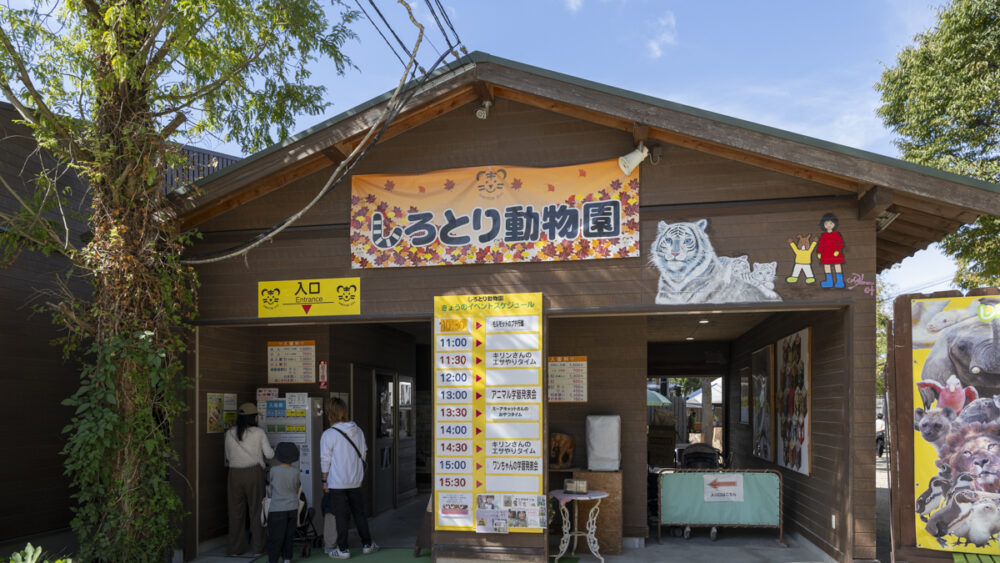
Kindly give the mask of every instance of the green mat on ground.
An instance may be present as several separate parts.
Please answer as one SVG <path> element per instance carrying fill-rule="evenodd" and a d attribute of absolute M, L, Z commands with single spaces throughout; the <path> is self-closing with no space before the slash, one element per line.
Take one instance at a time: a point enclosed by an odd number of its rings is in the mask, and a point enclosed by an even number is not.
<path fill-rule="evenodd" d="M 418 562 L 431 561 L 430 552 L 424 549 L 420 557 L 414 558 L 412 549 L 403 549 L 383 548 L 373 554 L 363 555 L 360 548 L 352 548 L 350 561 L 356 560 L 360 563 L 389 563 L 413 561 Z M 302 558 L 298 549 L 291 563 L 304 562 L 314 563 L 338 561 L 331 558 L 323 552 L 322 548 L 314 548 L 309 558 Z M 563 556 L 558 563 L 578 563 L 579 557 Z M 268 561 L 265 555 L 260 561 Z M 550 562 L 554 561 L 554 557 L 549 557 Z"/>

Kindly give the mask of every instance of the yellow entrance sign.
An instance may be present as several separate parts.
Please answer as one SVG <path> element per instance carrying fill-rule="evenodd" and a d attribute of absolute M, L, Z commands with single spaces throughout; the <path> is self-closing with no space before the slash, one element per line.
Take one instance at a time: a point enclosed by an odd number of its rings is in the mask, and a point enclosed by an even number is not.
<path fill-rule="evenodd" d="M 258 282 L 258 318 L 287 317 L 306 317 L 352 315 L 360 315 L 360 277 L 338 278 L 268 281 Z"/>

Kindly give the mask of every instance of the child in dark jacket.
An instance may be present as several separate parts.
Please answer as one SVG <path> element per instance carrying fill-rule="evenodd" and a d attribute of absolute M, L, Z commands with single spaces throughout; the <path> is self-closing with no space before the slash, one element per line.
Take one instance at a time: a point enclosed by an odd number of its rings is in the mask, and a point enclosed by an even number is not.
<path fill-rule="evenodd" d="M 267 540 L 268 563 L 278 563 L 283 559 L 284 563 L 290 563 L 292 556 L 294 535 L 297 523 L 300 481 L 298 469 L 290 465 L 299 460 L 299 452 L 296 445 L 288 442 L 280 442 L 275 449 L 275 457 L 281 465 L 270 468 L 269 482 L 271 494 L 271 500 L 268 513 Z"/>

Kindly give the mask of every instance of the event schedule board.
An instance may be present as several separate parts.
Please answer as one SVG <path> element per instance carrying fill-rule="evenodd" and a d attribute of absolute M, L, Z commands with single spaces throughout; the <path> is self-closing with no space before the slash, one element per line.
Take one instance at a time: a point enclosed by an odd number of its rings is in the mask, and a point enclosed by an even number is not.
<path fill-rule="evenodd" d="M 543 445 L 542 326 L 542 293 L 448 296 L 435 297 L 434 342 L 434 448 L 435 529 L 488 532 L 542 532 L 546 525 L 543 480 L 544 449 Z"/>

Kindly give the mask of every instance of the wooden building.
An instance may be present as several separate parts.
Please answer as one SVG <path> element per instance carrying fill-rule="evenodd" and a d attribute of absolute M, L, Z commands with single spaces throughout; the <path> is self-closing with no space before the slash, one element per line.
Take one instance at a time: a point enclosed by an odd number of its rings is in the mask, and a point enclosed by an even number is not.
<path fill-rule="evenodd" d="M 86 299 L 91 289 L 85 281 L 66 277 L 70 267 L 69 261 L 57 254 L 46 256 L 39 252 L 23 251 L 0 265 L 0 369 L 0 411 L 8 429 L 8 450 L 0 467 L 0 543 L 69 528 L 73 503 L 69 481 L 64 474 L 64 458 L 61 454 L 66 438 L 62 431 L 72 417 L 73 409 L 62 405 L 62 401 L 71 396 L 79 386 L 79 365 L 71 358 L 65 360 L 56 341 L 65 334 L 47 312 L 36 312 L 35 307 L 53 300 L 64 283 L 77 296 Z M 34 178 L 42 169 L 52 169 L 57 164 L 46 152 L 39 149 L 29 128 L 14 122 L 21 120 L 14 106 L 0 101 L 0 178 L 23 199 L 30 200 L 35 187 Z M 66 216 L 67 236 L 73 246 L 80 247 L 87 229 L 86 218 L 89 210 L 86 186 L 72 171 L 63 168 L 59 183 L 72 189 Z M 165 188 L 171 190 L 191 178 L 201 176 L 235 162 L 236 158 L 201 149 L 185 148 L 192 162 L 189 169 L 171 173 Z M 0 216 L 16 213 L 20 208 L 17 198 L 0 184 Z M 51 218 L 61 224 L 61 218 L 53 212 Z"/>
<path fill-rule="evenodd" d="M 782 470 L 785 525 L 841 562 L 875 558 L 875 275 L 984 213 L 1000 214 L 998 186 L 474 52 L 443 70 L 411 100 L 351 175 L 412 175 L 471 167 L 567 167 L 619 158 L 643 143 L 654 154 L 638 168 L 638 252 L 616 259 L 526 261 L 432 267 L 368 268 L 352 254 L 352 184 L 348 176 L 293 226 L 242 258 L 199 266 L 201 312 L 188 370 L 195 378 L 183 453 L 190 483 L 184 553 L 193 558 L 199 544 L 226 533 L 222 435 L 204 431 L 206 393 L 237 393 L 241 403 L 266 383 L 266 343 L 272 341 L 315 340 L 316 360 L 329 363 L 329 392 L 350 392 L 357 419 L 372 432 L 377 382 L 416 381 L 416 444 L 400 441 L 376 446 L 372 456 L 401 460 L 371 493 L 376 512 L 390 507 L 413 492 L 430 410 L 432 310 L 435 296 L 539 292 L 544 295 L 545 356 L 588 356 L 588 402 L 547 405 L 546 430 L 577 436 L 576 465 L 585 465 L 585 416 L 595 413 L 621 416 L 621 534 L 627 538 L 647 538 L 645 392 L 647 376 L 718 375 L 725 377 L 725 446 L 736 467 Z M 334 169 L 355 147 L 387 102 L 388 94 L 348 111 L 206 178 L 196 203 L 179 219 L 183 228 L 203 232 L 193 256 L 232 247 L 273 227 L 314 198 Z M 740 421 L 741 384 L 761 351 L 804 333 L 811 377 L 804 392 L 788 400 L 789 410 L 810 416 L 807 461 L 754 456 L 752 425 Z M 258 281 L 360 277 L 360 315 L 263 319 L 258 316 Z M 481 535 L 451 532 L 436 534 L 439 557 L 489 557 L 501 551 L 520 558 L 541 560 L 545 534 Z M 697 258 L 716 270 L 720 286 L 707 292 L 692 263 L 667 264 L 674 234 L 697 239 Z M 828 232 L 838 233 L 844 247 L 817 258 L 810 246 Z M 316 384 L 281 388 L 322 396 L 328 392 Z M 560 483 L 563 476 L 548 472 L 549 483 Z M 793 248 L 808 235 L 804 249 Z"/>

